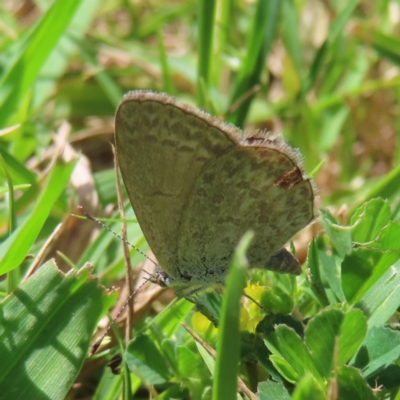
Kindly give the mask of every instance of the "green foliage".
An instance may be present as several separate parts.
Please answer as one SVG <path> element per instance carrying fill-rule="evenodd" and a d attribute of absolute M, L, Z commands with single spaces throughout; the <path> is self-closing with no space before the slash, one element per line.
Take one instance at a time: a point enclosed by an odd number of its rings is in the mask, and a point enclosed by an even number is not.
<path fill-rule="evenodd" d="M 239 391 L 252 399 L 251 391 L 263 399 L 400 399 L 400 349 L 399 318 L 400 296 L 400 203 L 399 126 L 400 47 L 398 19 L 399 7 L 396 1 L 322 1 L 278 0 L 247 2 L 231 0 L 159 2 L 54 1 L 29 3 L 32 7 L 17 9 L 17 2 L 1 3 L 0 64 L 0 247 L 1 295 L 0 398 L 83 398 L 106 399 L 129 398 L 236 398 Z M 105 286 L 120 285 L 125 272 L 122 245 L 105 230 L 93 237 L 94 224 L 71 216 L 79 203 L 96 215 L 108 212 L 117 202 L 111 148 L 114 112 L 123 93 L 134 88 L 164 90 L 239 125 L 281 131 L 291 144 L 302 151 L 306 171 L 318 170 L 313 175 L 320 192 L 320 219 L 294 243 L 305 271 L 299 278 L 262 271 L 249 271 L 251 282 L 244 291 L 250 298 L 238 305 L 243 286 L 244 248 L 239 249 L 223 296 L 217 291 L 195 294 L 204 314 L 219 322 L 218 329 L 194 309 L 194 304 L 182 299 L 172 303 L 152 286 L 142 288 L 135 298 L 132 338 L 125 346 L 116 325 L 113 331 L 121 344 L 86 360 L 96 327 L 100 330 L 108 324 L 99 321 L 110 307 L 116 307 L 116 295 L 108 297 L 92 277 L 86 262 L 93 263 L 93 272 Z M 129 222 L 128 239 L 145 253 L 149 249 L 137 223 Z M 119 351 L 123 356 L 121 375 L 113 375 L 105 365 Z M 137 272 L 144 256 L 131 249 L 131 262 Z M 135 221 L 130 205 L 126 205 L 126 220 Z M 120 222 L 109 225 L 118 232 Z M 216 358 L 207 346 L 217 349 Z M 200 337 L 194 340 L 190 328 Z"/>
<path fill-rule="evenodd" d="M 82 367 L 90 341 L 91 335 L 101 314 L 105 312 L 112 302 L 112 298 L 106 296 L 97 283 L 89 279 L 90 267 L 84 267 L 77 273 L 73 272 L 66 275 L 59 272 L 53 262 L 49 261 L 35 274 L 4 300 L 1 305 L 2 310 L 0 327 L 2 364 L 0 389 L 4 398 L 19 398 L 28 397 L 33 399 L 54 398 L 64 398 Z"/>

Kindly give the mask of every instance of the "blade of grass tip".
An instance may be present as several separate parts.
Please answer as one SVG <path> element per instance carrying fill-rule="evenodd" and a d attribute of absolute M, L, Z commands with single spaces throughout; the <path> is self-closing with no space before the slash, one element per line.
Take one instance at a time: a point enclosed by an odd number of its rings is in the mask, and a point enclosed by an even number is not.
<path fill-rule="evenodd" d="M 220 323 L 216 362 L 213 389 L 213 400 L 223 399 L 226 400 L 233 400 L 237 398 L 238 376 L 238 367 L 240 355 L 240 302 L 246 282 L 246 272 L 245 268 L 247 264 L 245 252 L 250 242 L 254 235 L 251 231 L 245 234 L 237 247 L 227 279 L 227 282 L 223 299 L 222 310 L 220 318 Z"/>
<path fill-rule="evenodd" d="M 209 83 L 210 65 L 212 60 L 215 19 L 216 1 L 214 0 L 201 0 L 200 3 L 199 28 L 198 72 L 197 83 L 197 104 L 200 108 L 205 106 L 206 98 L 202 89 L 202 85 L 205 85 L 206 90 L 206 94 L 208 94 Z"/>
<path fill-rule="evenodd" d="M 234 103 L 240 98 L 246 95 L 255 86 L 259 84 L 262 70 L 264 66 L 264 62 L 274 40 L 282 2 L 279 0 L 269 0 L 271 1 L 258 0 L 252 25 L 246 57 L 242 65 L 238 80 L 231 99 L 230 104 Z M 232 114 L 228 116 L 228 120 L 237 126 L 241 127 L 245 121 L 253 96 L 249 96 Z"/>
<path fill-rule="evenodd" d="M 72 0 L 68 1 L 58 0 L 53 3 L 32 32 L 25 49 L 5 73 L 0 83 L 0 126 L 6 126 L 7 122 L 17 109 L 27 91 L 37 78 L 41 68 L 57 44 L 60 38 L 65 32 L 74 15 L 83 0 Z"/>
<path fill-rule="evenodd" d="M 314 177 L 319 171 L 322 168 L 323 164 L 327 161 L 324 159 L 320 162 L 319 162 L 317 166 L 313 168 L 313 170 L 309 173 L 307 175 L 308 178 Z"/>

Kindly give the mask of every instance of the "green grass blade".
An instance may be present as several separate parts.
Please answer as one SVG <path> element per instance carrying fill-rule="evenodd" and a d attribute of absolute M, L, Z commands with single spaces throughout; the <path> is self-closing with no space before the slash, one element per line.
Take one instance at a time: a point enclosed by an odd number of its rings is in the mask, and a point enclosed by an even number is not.
<path fill-rule="evenodd" d="M 24 184 L 28 183 L 33 184 L 36 182 L 36 175 L 6 150 L 6 148 L 0 143 L 0 153 L 5 162 L 7 166 L 8 173 L 9 173 L 14 184 Z M 2 170 L 0 170 L 0 179 L 6 178 L 6 177 Z"/>
<path fill-rule="evenodd" d="M 247 264 L 245 253 L 253 235 L 252 233 L 247 233 L 239 244 L 237 248 L 231 268 L 227 279 L 227 283 L 222 306 L 222 312 L 220 318 L 219 338 L 217 348 L 217 352 L 213 390 L 213 400 L 223 399 L 225 400 L 236 399 L 237 393 L 237 381 L 238 367 L 240 352 L 240 334 L 239 329 L 240 307 L 240 301 L 246 282 L 246 273 L 244 268 Z"/>
<path fill-rule="evenodd" d="M 302 45 L 299 32 L 300 32 L 299 23 L 299 17 L 293 1 L 283 1 L 282 18 L 282 32 L 285 48 L 291 60 L 299 82 L 303 82 L 301 81 L 303 75 L 302 68 Z"/>
<path fill-rule="evenodd" d="M 243 62 L 238 80 L 235 87 L 230 103 L 232 104 L 246 96 L 259 84 L 261 71 L 264 67 L 264 62 L 274 40 L 279 18 L 280 10 L 282 2 L 279 0 L 271 0 L 269 1 L 259 0 L 256 7 L 245 60 Z M 237 126 L 242 126 L 247 115 L 253 96 L 250 96 L 242 102 L 238 109 L 228 116 L 228 120 Z"/>
<path fill-rule="evenodd" d="M 222 77 L 222 74 L 226 67 L 222 61 L 223 54 L 225 53 L 227 44 L 228 36 L 235 28 L 232 23 L 232 16 L 234 1 L 232 0 L 218 0 L 217 5 L 215 23 L 213 60 L 211 66 L 210 84 L 211 84 L 213 88 L 219 88 Z"/>
<path fill-rule="evenodd" d="M 349 21 L 355 8 L 358 4 L 360 0 L 349 0 L 346 6 L 338 16 L 337 18 L 331 26 L 329 31 L 328 36 L 324 43 L 320 48 L 317 53 L 311 66 L 307 81 L 304 88 L 306 94 L 310 89 L 314 87 L 315 82 L 322 68 L 324 62 L 328 56 L 334 44 L 337 40 L 341 33 L 342 33 L 346 23 Z"/>
<path fill-rule="evenodd" d="M 395 64 L 400 65 L 400 41 L 397 37 L 391 36 L 377 30 L 372 30 L 371 32 L 371 27 L 369 25 L 365 27 L 362 27 L 356 31 L 356 36 L 365 42 L 366 45 L 372 45 L 375 49 L 381 56 L 386 58 Z"/>
<path fill-rule="evenodd" d="M 7 166 L 0 152 L 0 163 L 2 167 L 7 180 L 9 203 L 9 219 L 8 217 L 9 224 L 9 228 L 8 230 L 10 235 L 15 229 L 16 227 L 16 219 L 14 203 L 14 188 L 11 177 L 8 171 Z"/>
<path fill-rule="evenodd" d="M 36 239 L 50 212 L 55 202 L 65 188 L 70 178 L 70 176 L 75 165 L 75 161 L 65 164 L 57 164 L 53 169 L 48 177 L 46 185 L 30 215 L 23 224 L 19 226 L 7 240 L 0 245 L 0 273 L 2 274 L 12 270 L 20 265 L 28 253 L 32 245 Z"/>
<path fill-rule="evenodd" d="M 199 47 L 198 56 L 197 99 L 197 106 L 204 107 L 208 93 L 209 84 L 210 66 L 212 61 L 214 32 L 215 21 L 216 1 L 214 0 L 201 0 L 200 3 L 199 30 Z"/>
<path fill-rule="evenodd" d="M 27 41 L 26 47 L 21 54 L 3 76 L 3 78 L 0 83 L 0 125 L 6 125 L 25 96 L 27 91 L 33 84 L 37 78 L 41 68 L 57 44 L 60 38 L 64 33 L 75 14 L 82 0 L 68 0 L 70 1 L 57 0 L 52 5 L 33 31 Z"/>
<path fill-rule="evenodd" d="M 95 17 L 102 0 L 91 0 L 90 2 L 81 1 L 79 8 L 76 12 L 69 25 L 71 28 L 66 29 L 66 34 L 62 35 L 56 46 L 47 58 L 43 66 L 41 67 L 39 75 L 34 84 L 32 108 L 36 110 L 44 104 L 56 93 L 58 94 L 59 86 L 68 70 L 69 64 L 78 51 L 80 51 L 79 44 L 85 38 L 86 32 Z M 93 49 L 97 43 L 96 41 L 92 47 Z M 98 51 L 97 45 L 95 50 Z"/>

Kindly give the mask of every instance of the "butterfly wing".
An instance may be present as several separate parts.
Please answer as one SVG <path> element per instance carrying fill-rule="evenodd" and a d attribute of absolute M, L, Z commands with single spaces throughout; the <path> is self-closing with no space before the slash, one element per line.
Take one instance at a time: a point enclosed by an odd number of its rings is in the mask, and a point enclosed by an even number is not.
<path fill-rule="evenodd" d="M 299 273 L 298 263 L 293 262 L 294 258 L 285 251 L 280 251 L 282 247 L 292 236 L 311 222 L 314 218 L 314 192 L 310 180 L 304 179 L 295 156 L 283 142 L 265 140 L 263 145 L 252 146 L 245 143 L 241 146 L 233 149 L 210 162 L 200 174 L 187 201 L 183 211 L 178 242 L 179 270 L 183 276 L 195 275 L 199 281 L 212 281 L 225 274 L 238 241 L 247 230 L 254 230 L 255 236 L 247 253 L 251 267 L 261 267 L 282 272 Z"/>
<path fill-rule="evenodd" d="M 197 109 L 187 106 L 164 94 L 141 91 L 128 93 L 123 99 L 116 114 L 116 145 L 122 177 L 130 200 L 141 228 L 157 260 L 169 275 L 174 278 L 179 278 L 177 254 L 178 232 L 182 211 L 204 166 L 216 157 L 235 147 L 235 141 L 218 128 L 223 123 Z"/>
<path fill-rule="evenodd" d="M 314 192 L 310 180 L 303 178 L 296 155 L 282 141 L 265 137 L 240 140 L 241 134 L 240 130 L 194 108 L 181 103 L 168 95 L 141 91 L 136 91 L 125 96 L 117 112 L 116 121 L 116 143 L 122 176 L 132 205 L 144 234 L 156 257 L 169 276 L 179 281 L 191 280 L 205 283 L 220 281 L 227 270 L 236 244 L 247 230 L 252 229 L 256 234 L 248 252 L 251 266 L 268 268 L 280 272 L 300 273 L 294 257 L 281 248 L 293 235 L 311 222 L 314 217 Z"/>

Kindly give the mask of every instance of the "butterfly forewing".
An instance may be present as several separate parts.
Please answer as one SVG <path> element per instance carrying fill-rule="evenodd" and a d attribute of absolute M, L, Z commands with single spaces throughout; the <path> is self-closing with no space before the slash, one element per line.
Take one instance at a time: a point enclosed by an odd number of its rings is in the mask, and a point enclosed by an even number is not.
<path fill-rule="evenodd" d="M 122 177 L 131 203 L 144 234 L 158 261 L 171 277 L 178 278 L 177 262 L 178 231 L 183 208 L 199 175 L 206 164 L 217 156 L 234 147 L 235 143 L 221 131 L 183 107 L 176 107 L 174 99 L 169 96 L 146 92 L 132 92 L 125 96 L 117 112 L 116 121 L 116 143 Z"/>

